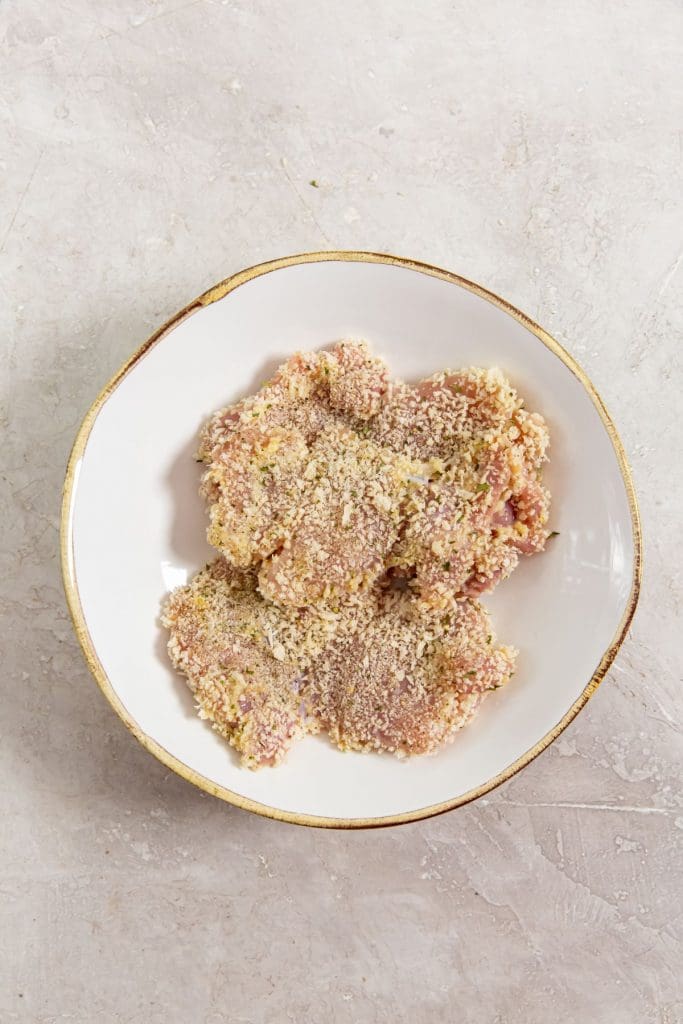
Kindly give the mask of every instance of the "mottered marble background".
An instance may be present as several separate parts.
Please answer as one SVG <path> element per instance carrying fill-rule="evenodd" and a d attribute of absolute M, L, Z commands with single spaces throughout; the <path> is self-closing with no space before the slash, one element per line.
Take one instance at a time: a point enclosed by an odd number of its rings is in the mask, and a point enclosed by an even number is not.
<path fill-rule="evenodd" d="M 2 414 L 0 567 L 1 659 L 0 1021 L 35 1024 L 243 1024 L 458 1021 L 464 1024 L 683 1024 L 680 569 L 683 230 L 683 9 L 677 0 L 547 4 L 539 0 L 374 0 L 285 0 L 0 0 L 0 325 Z M 322 248 L 372 248 L 435 262 L 488 285 L 545 325 L 587 369 L 617 422 L 634 471 L 644 522 L 646 564 L 640 609 L 617 661 L 589 706 L 545 754 L 486 799 L 438 819 L 378 832 L 344 834 L 303 829 L 257 818 L 203 795 L 147 755 L 116 718 L 88 673 L 67 618 L 57 557 L 60 493 L 67 454 L 82 415 L 111 372 L 166 318 L 213 283 L 242 267 L 286 253 Z"/>

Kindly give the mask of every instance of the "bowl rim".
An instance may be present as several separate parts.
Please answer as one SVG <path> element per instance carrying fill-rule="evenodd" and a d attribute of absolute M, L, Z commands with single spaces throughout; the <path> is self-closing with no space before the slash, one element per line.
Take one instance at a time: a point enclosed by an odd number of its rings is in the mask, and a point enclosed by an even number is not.
<path fill-rule="evenodd" d="M 68 461 L 63 489 L 60 531 L 61 565 L 66 598 L 75 633 L 91 672 L 110 705 L 143 747 L 167 767 L 202 790 L 240 808 L 277 820 L 300 825 L 345 829 L 385 827 L 412 822 L 444 813 L 482 797 L 509 779 L 533 760 L 556 739 L 584 707 L 606 674 L 625 638 L 637 607 L 642 577 L 642 532 L 638 505 L 630 467 L 615 425 L 593 383 L 575 360 L 550 334 L 523 312 L 490 290 L 453 272 L 420 261 L 372 251 L 331 250 L 296 254 L 267 261 L 239 271 L 216 284 L 178 311 L 148 338 L 118 370 L 99 393 L 85 415 L 75 439 Z M 89 633 L 78 590 L 73 557 L 73 509 L 79 466 L 92 428 L 101 409 L 124 378 L 149 351 L 189 316 L 223 298 L 243 284 L 263 275 L 295 265 L 328 261 L 372 263 L 398 266 L 455 284 L 488 301 L 524 325 L 573 373 L 590 397 L 611 440 L 626 492 L 630 511 L 634 553 L 633 573 L 628 601 L 616 632 L 583 690 L 558 723 L 528 750 L 493 778 L 457 797 L 428 806 L 397 814 L 366 818 L 336 818 L 282 810 L 244 796 L 214 782 L 181 761 L 141 729 L 120 700 L 101 663 Z"/>

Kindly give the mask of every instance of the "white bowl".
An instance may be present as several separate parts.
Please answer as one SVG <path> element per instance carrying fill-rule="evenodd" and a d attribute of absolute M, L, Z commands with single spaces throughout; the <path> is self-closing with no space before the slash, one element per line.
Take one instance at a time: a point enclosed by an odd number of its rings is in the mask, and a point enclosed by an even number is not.
<path fill-rule="evenodd" d="M 392 824 L 422 818 L 456 807 L 486 793 L 529 762 L 554 739 L 586 703 L 614 659 L 636 608 L 640 578 L 641 535 L 635 496 L 626 460 L 613 424 L 593 386 L 571 357 L 542 329 L 503 300 L 454 274 L 412 261 L 372 253 L 336 252 L 288 257 L 245 270 L 216 286 L 174 317 L 141 347 L 96 399 L 77 435 L 66 476 L 62 523 L 62 557 L 66 593 L 75 628 L 91 669 L 109 702 L 141 743 L 167 766 L 205 790 L 239 806 L 280 819 L 305 824 L 347 827 Z M 196 716 L 190 691 L 168 662 L 158 611 L 165 593 L 183 582 L 212 555 L 204 540 L 206 517 L 198 492 L 199 467 L 192 461 L 198 428 L 212 411 L 254 390 L 279 362 L 297 349 L 314 349 L 344 337 L 365 337 L 398 375 L 411 380 L 445 367 L 498 365 L 511 378 L 530 407 L 543 413 L 551 429 L 551 459 L 545 477 L 553 496 L 552 528 L 561 531 L 544 554 L 526 560 L 488 601 L 499 638 L 521 649 L 514 682 L 489 698 L 475 721 L 436 755 L 402 762 L 388 755 L 342 753 L 318 736 L 298 743 L 282 767 L 251 772 L 240 767 L 230 747 Z"/>

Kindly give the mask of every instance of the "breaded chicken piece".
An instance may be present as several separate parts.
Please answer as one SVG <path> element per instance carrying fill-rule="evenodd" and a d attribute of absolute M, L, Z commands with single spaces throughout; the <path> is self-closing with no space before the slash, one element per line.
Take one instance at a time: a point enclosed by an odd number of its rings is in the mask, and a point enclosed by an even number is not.
<path fill-rule="evenodd" d="M 447 460 L 457 456 L 464 447 L 500 431 L 516 407 L 516 395 L 499 369 L 483 369 L 473 368 L 456 372 L 444 370 L 414 385 L 399 382 L 392 385 L 387 398 L 371 426 L 371 436 L 379 443 L 423 461 L 432 459 Z"/>
<path fill-rule="evenodd" d="M 549 494 L 538 481 L 548 442 L 548 431 L 541 416 L 527 413 L 515 392 L 498 371 L 469 370 L 456 374 L 444 373 L 417 386 L 419 400 L 411 396 L 406 415 L 412 415 L 414 402 L 423 403 L 433 431 L 403 440 L 409 451 L 431 457 L 427 487 L 412 492 L 400 539 L 390 556 L 388 565 L 410 577 L 426 602 L 444 605 L 461 596 L 475 596 L 492 589 L 500 579 L 508 577 L 518 563 L 519 555 L 542 550 L 548 535 Z M 393 444 L 402 441 L 397 430 L 403 419 L 394 413 L 391 432 L 381 435 Z M 433 406 L 424 394 L 439 398 Z M 451 455 L 443 456 L 449 446 Z"/>
<path fill-rule="evenodd" d="M 341 341 L 328 351 L 296 353 L 278 368 L 271 380 L 264 383 L 259 391 L 215 413 L 203 429 L 200 438 L 198 457 L 208 465 L 218 456 L 225 441 L 239 430 L 257 425 L 267 431 L 274 427 L 297 430 L 308 443 L 312 442 L 326 425 L 337 422 L 347 425 L 361 424 L 375 414 L 381 406 L 388 388 L 388 369 L 382 360 L 372 355 L 364 342 Z"/>
<path fill-rule="evenodd" d="M 201 493 L 207 500 L 209 511 L 208 541 L 237 567 L 247 567 L 267 557 L 284 543 L 299 513 L 303 487 L 302 474 L 310 452 L 302 434 L 294 427 L 272 426 L 268 429 L 265 424 L 244 427 L 230 434 L 215 453 L 210 467 L 202 477 Z"/>
<path fill-rule="evenodd" d="M 337 626 L 338 617 L 327 611 L 281 609 L 264 601 L 257 590 L 253 572 L 237 570 L 221 557 L 200 571 L 188 585 L 175 591 L 165 605 L 162 622 L 170 631 L 168 650 L 174 666 L 185 675 L 195 696 L 200 716 L 211 721 L 215 729 L 239 752 L 243 765 L 252 768 L 279 763 L 294 741 L 311 729 L 300 694 L 305 671 L 328 643 Z"/>
<path fill-rule="evenodd" d="M 322 382 L 321 358 L 319 353 L 296 353 L 287 360 L 257 392 L 213 414 L 201 432 L 198 457 L 208 465 L 219 456 L 223 446 L 228 439 L 243 429 L 257 425 L 266 431 L 276 428 L 295 429 L 308 441 L 315 436 L 331 414 Z"/>
<path fill-rule="evenodd" d="M 389 388 L 389 375 L 387 365 L 380 359 L 372 355 L 364 342 L 341 341 L 329 352 L 320 352 L 321 367 L 330 405 L 337 412 L 353 421 L 367 421 L 378 414 L 383 407 Z"/>
<path fill-rule="evenodd" d="M 335 499 L 343 500 L 343 508 L 329 507 L 325 525 L 329 550 L 343 551 L 351 514 L 366 531 L 367 544 L 382 556 L 395 540 L 395 530 L 384 539 L 384 519 L 394 519 L 395 496 L 403 493 L 402 477 L 412 469 L 410 461 L 362 439 L 353 432 L 351 424 L 363 425 L 381 403 L 387 384 L 387 371 L 383 362 L 370 355 L 365 344 L 341 343 L 328 352 L 294 355 L 257 394 L 215 414 L 202 433 L 198 457 L 208 465 L 200 487 L 209 509 L 208 541 L 238 568 L 254 565 L 280 550 L 270 589 L 275 600 L 279 587 L 286 601 L 285 566 L 291 567 L 308 535 L 317 544 L 313 520 L 320 510 L 327 484 Z M 369 555 L 364 564 L 351 557 L 345 574 L 340 564 L 331 584 L 345 588 L 344 575 L 354 589 L 354 578 L 377 575 L 376 556 Z M 360 516 L 354 513 L 357 504 L 351 491 L 371 502 Z M 313 583 L 312 601 L 321 596 Z M 342 466 L 342 454 L 348 453 L 348 466 Z M 313 560 L 312 578 L 321 566 Z M 268 587 L 267 566 L 263 575 Z"/>
<path fill-rule="evenodd" d="M 296 517 L 280 551 L 264 561 L 259 574 L 259 588 L 265 597 L 283 606 L 307 606 L 365 589 L 384 571 L 385 558 L 397 539 L 404 501 L 411 483 L 411 476 L 419 467 L 408 459 L 361 438 L 352 430 L 333 424 L 321 432 L 311 449 L 301 485 L 301 494 Z"/>
<path fill-rule="evenodd" d="M 408 593 L 387 593 L 374 591 L 353 619 L 343 620 L 335 639 L 313 665 L 305 692 L 307 707 L 341 749 L 388 751 L 401 756 L 433 752 L 472 718 L 486 693 L 503 685 L 511 677 L 516 654 L 511 648 L 494 646 L 488 614 L 474 601 L 460 601 L 446 613 L 429 612 Z"/>

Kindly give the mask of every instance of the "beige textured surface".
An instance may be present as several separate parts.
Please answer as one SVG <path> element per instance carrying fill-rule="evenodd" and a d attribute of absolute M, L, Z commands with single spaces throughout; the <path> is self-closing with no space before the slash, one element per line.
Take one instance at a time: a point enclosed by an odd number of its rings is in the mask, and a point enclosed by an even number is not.
<path fill-rule="evenodd" d="M 623 5 L 480 2 L 275 3 L 262 0 L 3 0 L 0 4 L 0 325 L 3 407 L 0 606 L 3 632 L 0 1021 L 45 1024 L 220 1024 L 459 1021 L 463 1024 L 681 1024 L 681 751 L 680 566 L 669 546 L 680 518 L 683 79 L 680 73 L 683 12 L 677 0 L 631 0 Z M 109 709 L 85 668 L 65 613 L 57 557 L 59 496 L 66 455 L 81 416 L 110 373 L 163 319 L 215 281 L 240 267 L 288 252 L 326 247 L 383 249 L 444 265 L 491 287 L 546 325 L 587 368 L 617 421 L 634 469 L 644 517 L 646 570 L 641 607 L 618 662 L 587 709 L 547 753 L 488 799 L 436 820 L 375 833 L 314 832 L 259 819 L 203 796 L 144 753 Z"/>

